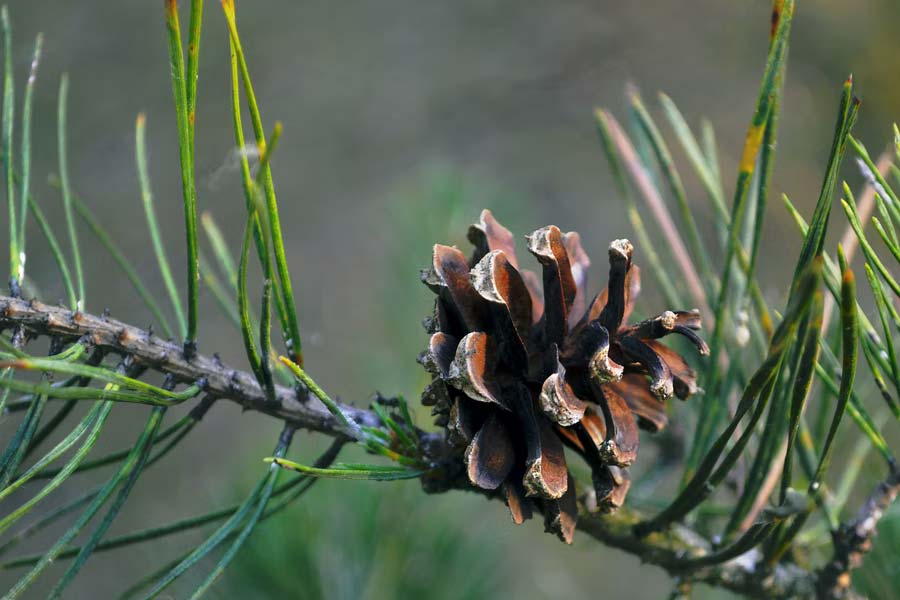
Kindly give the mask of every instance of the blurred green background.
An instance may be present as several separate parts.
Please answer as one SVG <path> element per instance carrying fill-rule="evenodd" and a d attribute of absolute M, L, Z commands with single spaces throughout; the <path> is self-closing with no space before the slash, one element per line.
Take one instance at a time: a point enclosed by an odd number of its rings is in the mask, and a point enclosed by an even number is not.
<path fill-rule="evenodd" d="M 285 134 L 273 163 L 301 322 L 308 370 L 333 396 L 362 405 L 374 390 L 415 399 L 427 379 L 414 359 L 426 341 L 420 323 L 432 299 L 418 279 L 434 241 L 464 245 L 466 228 L 486 206 L 517 234 L 551 223 L 579 231 L 594 262 L 593 287 L 605 283 L 603 259 L 609 240 L 632 234 L 594 135 L 591 110 L 604 105 L 623 118 L 625 83 L 635 83 L 655 111 L 657 90 L 670 94 L 694 126 L 705 115 L 716 125 L 726 182 L 731 178 L 755 98 L 767 46 L 769 2 L 571 1 L 532 3 L 492 0 L 425 3 L 400 0 L 329 2 L 259 1 L 238 3 L 239 26 L 266 123 L 282 120 Z M 570 548 L 543 534 L 539 522 L 513 528 L 503 506 L 466 493 L 426 497 L 415 482 L 392 484 L 322 481 L 296 506 L 262 526 L 211 596 L 219 598 L 454 598 L 663 597 L 671 588 L 664 572 L 578 536 Z M 60 73 L 71 74 L 69 145 L 73 184 L 163 298 L 143 219 L 133 157 L 133 122 L 139 110 L 147 113 L 151 175 L 171 260 L 180 266 L 184 255 L 176 133 L 161 1 L 138 0 L 20 1 L 11 3 L 16 73 L 22 90 L 35 32 L 46 36 L 35 102 L 33 191 L 47 212 L 58 212 L 60 198 L 46 180 L 56 169 L 55 104 Z M 786 192 L 806 213 L 814 203 L 830 141 L 839 85 L 851 70 L 864 102 L 857 133 L 875 154 L 890 141 L 890 126 L 900 111 L 900 39 L 895 34 L 900 5 L 890 0 L 800 2 L 796 14 L 772 198 Z M 257 477 L 278 433 L 278 423 L 224 404 L 212 411 L 180 450 L 145 475 L 112 534 L 201 512 L 239 499 Z M 245 208 L 233 157 L 226 30 L 217 1 L 207 4 L 200 73 L 197 135 L 198 205 L 213 214 L 238 250 Z M 199 533 L 96 557 L 72 589 L 72 597 L 107 598 L 199 537 Z M 88 308 L 139 324 L 152 321 L 99 246 L 86 239 Z M 763 292 L 779 299 L 798 240 L 780 204 L 773 200 L 761 257 Z M 206 292 L 201 295 L 201 350 L 242 366 L 240 338 Z M 112 449 L 130 441 L 146 410 L 123 406 L 101 443 Z M 50 255 L 32 250 L 27 263 L 46 299 L 62 296 Z M 291 456 L 309 463 L 327 440 L 301 434 Z M 643 306 L 659 308 L 651 281 L 645 283 Z M 704 206 L 697 182 L 688 180 L 692 201 Z"/>

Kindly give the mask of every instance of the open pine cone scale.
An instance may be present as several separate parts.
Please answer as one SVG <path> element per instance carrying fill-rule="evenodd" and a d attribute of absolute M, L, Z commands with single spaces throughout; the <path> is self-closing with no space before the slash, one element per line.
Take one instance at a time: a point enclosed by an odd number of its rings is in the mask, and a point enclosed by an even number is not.
<path fill-rule="evenodd" d="M 633 325 L 627 324 L 640 288 L 640 270 L 632 264 L 632 244 L 618 239 L 609 246 L 609 279 L 607 288 L 588 303 L 585 289 L 590 262 L 576 232 L 564 233 L 551 224 L 526 237 L 528 249 L 541 266 L 541 276 L 519 267 L 513 235 L 486 210 L 467 234 L 475 249 L 469 259 L 457 248 L 435 244 L 431 269 L 424 270 L 422 279 L 437 296 L 434 317 L 425 320 L 432 337 L 420 359 L 433 376 L 422 402 L 433 407 L 437 424 L 446 428 L 448 439 L 460 452 L 471 485 L 504 495 L 516 524 L 530 518 L 535 507 L 543 514 L 548 529 L 570 543 L 576 520 L 575 483 L 567 467 L 565 446 L 581 456 L 591 469 L 597 507 L 610 511 L 622 505 L 630 483 L 627 468 L 638 457 L 639 427 L 656 433 L 669 422 L 665 402 L 674 395 L 684 399 L 697 392 L 696 375 L 682 356 L 659 341 L 672 332 L 686 337 L 702 355 L 709 351 L 696 333 L 701 324 L 697 311 L 669 311 Z"/>

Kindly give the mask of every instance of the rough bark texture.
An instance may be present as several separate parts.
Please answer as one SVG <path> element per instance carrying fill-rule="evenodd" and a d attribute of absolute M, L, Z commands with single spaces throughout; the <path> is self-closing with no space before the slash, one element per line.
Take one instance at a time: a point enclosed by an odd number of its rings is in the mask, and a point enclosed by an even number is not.
<path fill-rule="evenodd" d="M 202 383 L 205 393 L 214 398 L 233 400 L 246 409 L 261 412 L 293 424 L 297 427 L 350 438 L 349 434 L 319 400 L 309 391 L 276 386 L 276 402 L 270 403 L 252 374 L 228 367 L 215 355 L 211 357 L 199 353 L 187 360 L 181 344 L 154 336 L 144 330 L 105 316 L 97 316 L 39 302 L 0 296 L 0 329 L 22 327 L 26 337 L 53 336 L 74 339 L 83 338 L 85 342 L 104 351 L 132 357 L 138 363 L 150 369 L 173 376 L 180 383 L 192 384 Z M 361 425 L 379 426 L 380 422 L 373 413 L 347 405 L 340 405 L 346 414 Z"/>
<path fill-rule="evenodd" d="M 851 580 L 851 571 L 861 565 L 864 555 L 870 551 L 877 531 L 877 526 L 886 511 L 895 500 L 900 492 L 900 470 L 895 466 L 886 479 L 878 484 L 863 504 L 853 520 L 843 524 L 838 530 L 832 533 L 835 549 L 833 559 L 823 569 L 818 582 L 818 594 L 820 598 L 832 599 L 856 597 L 850 588 Z"/>

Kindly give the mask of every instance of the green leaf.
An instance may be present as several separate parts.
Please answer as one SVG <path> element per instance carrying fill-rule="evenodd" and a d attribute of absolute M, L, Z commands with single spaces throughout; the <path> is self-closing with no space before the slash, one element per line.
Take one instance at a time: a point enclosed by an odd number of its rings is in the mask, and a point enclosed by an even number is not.
<path fill-rule="evenodd" d="M 186 89 L 185 94 L 186 98 L 187 120 L 189 128 L 191 144 L 191 160 L 194 161 L 194 135 L 196 116 L 197 85 L 199 64 L 199 54 L 202 26 L 203 0 L 191 0 L 191 8 L 189 26 L 188 51 L 186 73 Z"/>
<path fill-rule="evenodd" d="M 769 407 L 766 421 L 763 426 L 757 449 L 753 457 L 753 462 L 742 487 L 740 495 L 732 510 L 724 531 L 723 539 L 730 539 L 739 528 L 745 524 L 746 518 L 751 508 L 756 508 L 759 501 L 764 500 L 758 496 L 762 493 L 763 486 L 773 467 L 784 438 L 785 430 L 788 425 L 787 421 L 784 417 L 788 412 L 788 405 L 789 399 L 787 394 L 775 394 Z"/>
<path fill-rule="evenodd" d="M 900 198 L 893 189 L 887 182 L 868 152 L 865 146 L 854 137 L 850 136 L 847 140 L 867 168 L 868 173 L 863 173 L 868 181 L 873 181 L 890 196 L 890 200 L 894 207 L 898 211 L 900 211 Z"/>
<path fill-rule="evenodd" d="M 94 552 L 101 552 L 153 540 L 187 531 L 228 518 L 238 510 L 243 503 L 237 503 L 223 508 L 163 525 L 121 535 L 99 542 Z M 300 476 L 278 486 L 272 494 L 272 498 L 278 501 L 265 510 L 262 521 L 286 508 L 317 482 L 318 478 Z M 328 467 L 335 460 L 344 442 L 336 439 L 314 464 L 320 468 Z M 16 558 L 0 565 L 0 570 L 7 570 L 36 564 L 42 555 L 38 554 Z M 99 488 L 90 493 L 77 499 L 72 503 L 65 505 L 58 510 L 67 513 L 88 501 L 98 492 Z M 80 547 L 68 548 L 57 556 L 57 560 L 72 558 L 80 552 Z M 156 579 L 168 571 L 185 557 L 181 557 L 149 579 Z M 52 513 L 35 524 L 40 529 L 49 524 Z M 23 538 L 32 535 L 30 528 L 16 535 Z M 0 548 L 0 553 L 4 553 L 13 545 L 8 542 Z M 153 457 L 148 465 L 159 459 L 158 455 Z M 158 442 L 163 434 L 155 438 Z M 231 533 L 226 539 L 233 537 Z"/>
<path fill-rule="evenodd" d="M 798 331 L 798 339 L 803 339 L 802 346 L 797 347 L 798 361 L 792 366 L 793 380 L 790 408 L 787 445 L 782 474 L 780 493 L 780 503 L 785 503 L 792 478 L 793 455 L 802 416 L 813 379 L 814 368 L 818 360 L 824 310 L 824 301 L 821 289 L 817 289 L 805 323 Z"/>
<path fill-rule="evenodd" d="M 187 399 L 196 395 L 195 391 L 188 395 L 183 392 L 174 392 L 119 373 L 117 371 L 101 367 L 96 367 L 80 363 L 75 363 L 49 358 L 41 358 L 33 357 L 4 362 L 0 362 L 0 367 L 10 367 L 25 370 L 36 370 L 85 377 L 123 386 L 136 391 L 142 391 L 157 397 L 171 399 Z"/>
<path fill-rule="evenodd" d="M 43 572 L 80 532 L 99 510 L 122 480 L 132 472 L 138 462 L 148 440 L 153 438 L 151 433 L 148 437 L 148 430 L 152 422 L 157 421 L 154 416 L 158 411 L 153 411 L 147 426 L 129 456 L 93 499 L 89 505 L 69 528 L 44 554 L 39 562 L 27 573 L 23 576 L 7 594 L 7 598 L 13 600 L 25 592 L 39 575 Z"/>
<path fill-rule="evenodd" d="M 891 368 L 887 363 L 886 353 L 882 356 L 882 351 L 876 342 L 878 336 L 865 314 L 857 301 L 858 318 L 862 332 L 861 341 L 865 356 L 872 370 L 873 377 L 877 384 L 881 385 L 878 369 L 891 370 Z M 825 257 L 825 282 L 831 293 L 839 304 L 841 299 L 840 284 L 841 275 L 837 266 L 826 253 Z M 803 218 L 791 204 L 789 199 L 785 195 L 784 202 L 801 232 L 805 235 L 807 230 L 807 226 Z M 900 415 L 900 409 L 895 400 L 888 396 L 886 399 L 888 404 L 895 413 Z M 871 426 L 867 423 L 862 430 L 877 444 L 878 440 L 871 436 Z M 825 357 L 837 365 L 837 360 L 830 355 L 828 347 L 824 345 Z M 858 424 L 864 423 L 865 419 L 860 416 L 865 414 L 860 404 L 857 414 L 862 420 L 855 418 Z M 858 399 L 851 398 L 852 403 L 859 404 Z"/>
<path fill-rule="evenodd" d="M 123 507 L 148 461 L 153 442 L 166 411 L 166 407 L 155 407 L 140 437 L 119 471 L 124 477 L 123 484 L 103 519 L 80 550 L 75 560 L 69 567 L 50 593 L 50 598 L 59 598 L 63 591 L 74 578 L 88 559 Z"/>
<path fill-rule="evenodd" d="M 86 440 L 61 471 L 47 484 L 17 509 L 11 512 L 0 520 L 0 534 L 29 512 L 42 500 L 54 490 L 61 485 L 76 468 L 90 451 L 96 442 L 98 438 L 112 406 L 111 402 L 98 403 L 97 412 L 93 427 Z"/>
<path fill-rule="evenodd" d="M 810 492 L 816 492 L 829 466 L 837 431 L 853 391 L 858 364 L 859 330 L 857 311 L 855 279 L 841 252 L 839 255 L 841 259 L 842 278 L 841 295 L 841 323 L 843 355 L 841 369 L 841 382 L 833 419 L 823 446 L 820 459 L 813 479 L 810 484 Z"/>
<path fill-rule="evenodd" d="M 888 215 L 886 221 L 891 229 L 890 233 L 886 231 L 880 220 L 876 217 L 872 216 L 872 222 L 874 227 L 891 254 L 900 263 L 900 246 L 896 239 L 896 234 L 890 221 L 890 217 Z M 879 202 L 879 206 L 883 206 L 884 202 Z"/>
<path fill-rule="evenodd" d="M 273 352 L 271 337 L 272 289 L 275 282 L 275 275 L 271 259 L 266 264 L 266 271 L 261 302 L 259 330 L 260 360 L 260 369 L 262 376 L 260 383 L 270 400 L 275 402 L 275 390 L 270 361 L 270 357 Z M 272 135 L 261 158 L 257 182 L 264 171 L 267 167 L 272 155 L 275 151 L 282 132 L 281 124 L 276 122 Z M 267 245 L 272 238 L 271 223 L 268 218 L 261 218 Z M 264 215 L 265 211 L 258 207 L 257 214 Z"/>
<path fill-rule="evenodd" d="M 55 387 L 45 382 L 35 384 L 18 381 L 13 379 L 7 380 L 0 379 L 0 386 L 22 393 L 38 395 L 44 394 L 51 398 L 56 398 L 66 400 L 107 400 L 111 401 L 164 406 L 170 406 L 179 404 L 198 395 L 202 390 L 200 386 L 194 385 L 186 388 L 182 391 L 165 396 L 159 396 L 146 390 L 138 391 L 132 391 L 107 388 L 102 389 Z"/>
<path fill-rule="evenodd" d="M 197 420 L 189 413 L 156 436 L 153 443 L 155 447 L 172 436 L 176 435 L 174 442 L 176 443 L 188 433 L 196 425 Z M 94 459 L 85 461 L 76 469 L 77 474 L 101 468 L 118 462 L 126 458 L 131 451 L 130 447 Z M 34 474 L 36 479 L 52 478 L 59 471 L 55 470 L 47 470 Z M 151 463 L 157 460 L 162 456 L 158 455 L 151 458 Z M 163 450 L 170 447 L 166 446 Z"/>
<path fill-rule="evenodd" d="M 707 156 L 705 156 L 684 117 L 670 97 L 660 92 L 659 96 L 662 107 L 668 121 L 687 156 L 694 170 L 699 177 L 712 203 L 717 220 L 726 227 L 730 219 L 728 212 L 725 206 L 724 194 Z"/>
<path fill-rule="evenodd" d="M 85 291 L 83 270 L 78 236 L 72 212 L 73 197 L 69 180 L 67 146 L 67 102 L 69 82 L 68 76 L 64 74 L 61 78 L 58 97 L 57 136 L 58 147 L 59 179 L 63 207 L 67 228 L 71 253 L 75 268 L 75 275 L 78 291 L 77 309 L 82 311 L 85 307 Z"/>
<path fill-rule="evenodd" d="M 27 413 L 9 444 L 0 460 L 0 488 L 4 488 L 16 473 L 35 432 L 47 402 L 47 396 L 42 394 L 36 397 L 31 404 Z"/>
<path fill-rule="evenodd" d="M 765 130 L 778 92 L 788 45 L 788 40 L 794 12 L 794 0 L 785 0 L 781 8 L 769 49 L 766 65 L 753 115 L 746 135 L 740 162 L 732 207 L 718 298 L 712 307 L 715 312 L 713 332 L 710 341 L 710 355 L 709 364 L 716 365 L 720 359 L 724 338 L 724 326 L 731 321 L 729 295 L 732 290 L 732 273 L 735 256 L 740 245 L 739 237 L 758 155 L 765 136 Z M 719 398 L 722 393 L 722 382 L 715 369 L 711 369 L 706 395 L 702 398 L 694 440 L 686 461 L 685 478 L 691 475 L 712 440 L 721 414 Z"/>
<path fill-rule="evenodd" d="M 259 512 L 265 508 L 265 504 L 271 495 L 273 486 L 278 474 L 276 469 L 270 468 L 243 503 L 226 522 L 202 543 L 163 576 L 144 597 L 148 600 L 156 596 L 191 567 L 201 560 L 221 543 L 249 516 L 250 531 L 259 517 Z M 290 444 L 294 430 L 288 426 L 283 432 L 275 449 L 275 456 L 283 456 Z M 240 548 L 240 544 L 230 549 L 231 557 Z M 210 586 L 215 578 L 216 569 L 211 580 L 202 585 Z M 254 505 L 260 505 L 258 511 L 254 513 L 250 512 Z M 245 534 L 240 542 L 247 538 Z M 228 552 L 225 557 L 230 560 Z M 250 532 L 245 528 L 246 534 Z"/>
<path fill-rule="evenodd" d="M 31 148 L 32 115 L 33 109 L 34 91 L 37 75 L 37 71 L 40 61 L 43 39 L 42 34 L 38 34 L 35 40 L 30 72 L 26 85 L 25 96 L 23 106 L 21 155 L 20 200 L 21 204 L 20 208 L 18 230 L 18 247 L 22 260 L 22 274 L 21 280 L 24 276 L 26 245 L 26 226 L 30 194 Z"/>
<path fill-rule="evenodd" d="M 291 470 L 317 477 L 354 480 L 391 481 L 418 478 L 427 473 L 427 469 L 412 469 L 400 467 L 379 465 L 337 463 L 332 468 L 318 468 L 304 465 L 284 459 L 273 457 L 267 457 L 263 461 Z"/>
<path fill-rule="evenodd" d="M 4 553 L 57 521 L 64 516 L 83 505 L 92 501 L 102 490 L 104 486 L 98 486 L 73 500 L 51 511 L 32 524 L 18 532 L 0 547 L 0 554 Z M 158 450 L 147 462 L 148 467 L 162 459 L 189 433 L 198 421 L 190 414 L 154 439 L 154 447 L 172 434 L 176 434 L 166 445 Z M 128 456 L 133 448 L 92 461 L 84 461 L 75 470 L 75 472 L 87 470 L 108 464 L 116 463 Z M 11 561 L 0 568 L 11 568 L 36 564 L 44 554 Z M 56 559 L 75 557 L 81 548 L 75 548 L 62 552 Z M 97 550 L 105 549 L 112 544 L 113 540 L 98 544 Z M 123 544 L 128 543 L 125 536 L 120 536 L 117 540 Z"/>
<path fill-rule="evenodd" d="M 12 483 L 0 491 L 0 500 L 2 500 L 43 471 L 46 467 L 57 459 L 75 444 L 89 428 L 97 415 L 99 402 L 71 431 L 40 459 L 31 466 L 26 472 L 21 475 Z"/>
<path fill-rule="evenodd" d="M 740 538 L 730 545 L 704 556 L 684 560 L 679 562 L 679 568 L 689 570 L 721 564 L 743 555 L 769 537 L 778 523 L 772 520 L 753 524 Z"/>
<path fill-rule="evenodd" d="M 844 189 L 847 199 L 842 199 L 841 203 L 850 225 L 859 242 L 868 263 L 874 267 L 885 281 L 889 285 L 896 295 L 900 296 L 900 284 L 893 277 L 878 256 L 874 249 L 868 241 L 863 230 L 863 226 L 856 211 L 855 201 L 849 188 L 845 182 Z"/>
<path fill-rule="evenodd" d="M 748 443 L 771 395 L 785 356 L 792 344 L 800 323 L 807 311 L 820 281 L 822 262 L 818 261 L 799 278 L 789 301 L 784 317 L 771 341 L 768 356 L 751 378 L 744 390 L 731 421 L 710 447 L 694 474 L 673 501 L 655 517 L 638 525 L 636 531 L 643 535 L 659 530 L 687 514 L 707 498 L 728 473 Z M 742 434 L 720 461 L 723 453 L 744 416 L 754 408 Z"/>
<path fill-rule="evenodd" d="M 244 345 L 245 354 L 258 383 L 263 387 L 265 378 L 262 368 L 262 361 L 254 337 L 249 308 L 249 299 L 246 286 L 247 270 L 250 248 L 250 244 L 253 227 L 255 211 L 248 216 L 239 262 L 237 285 L 237 299 L 239 323 Z"/>
<path fill-rule="evenodd" d="M 900 247 L 900 239 L 897 234 L 894 223 L 895 220 L 900 220 L 897 214 L 900 210 L 899 208 L 892 205 L 888 205 L 879 193 L 873 192 L 879 212 L 887 226 L 887 230 L 889 233 L 890 245 L 896 248 Z M 883 239 L 889 237 L 885 234 L 881 232 L 880 223 L 876 227 Z M 878 220 L 873 218 L 873 222 Z"/>
<path fill-rule="evenodd" d="M 795 270 L 795 277 L 799 275 L 816 257 L 822 254 L 825 242 L 825 237 L 832 204 L 832 199 L 836 188 L 838 172 L 852 128 L 855 122 L 860 101 L 853 96 L 852 78 L 848 78 L 844 85 L 832 148 L 821 190 Z"/>
<path fill-rule="evenodd" d="M 748 279 L 753 280 L 756 270 L 762 234 L 762 228 L 768 203 L 769 184 L 774 166 L 775 149 L 777 144 L 778 118 L 780 111 L 784 73 L 781 74 L 782 86 L 777 86 L 775 96 L 768 116 L 759 159 L 759 167 L 755 200 L 755 213 L 752 220 L 752 235 L 750 245 L 750 260 L 749 267 L 745 269 Z M 766 314 L 763 318 L 771 321 L 770 317 Z M 786 65 L 782 65 L 782 70 L 786 69 Z M 768 328 L 771 333 L 771 325 Z"/>
<path fill-rule="evenodd" d="M 261 164 L 259 175 L 262 179 L 265 195 L 268 221 L 271 228 L 273 250 L 287 322 L 285 342 L 292 360 L 299 365 L 303 365 L 301 341 L 292 285 L 285 252 L 276 196 L 270 166 Z M 236 25 L 234 0 L 223 0 L 222 4 L 229 30 L 232 50 L 239 68 L 257 145 L 262 149 L 261 155 L 265 156 L 265 132 L 250 78 L 249 71 L 241 45 Z"/>
<path fill-rule="evenodd" d="M 55 523 L 61 518 L 89 502 L 98 492 L 101 487 L 96 487 L 70 501 L 43 514 L 40 518 L 14 534 L 0 547 L 0 554 L 4 554 L 22 542 L 33 537 L 37 534 Z M 33 565 L 38 562 L 43 554 L 29 556 L 27 561 L 15 564 L 7 563 L 0 567 L 2 569 Z"/>
<path fill-rule="evenodd" d="M 643 253 L 645 254 L 666 302 L 671 306 L 680 306 L 685 305 L 673 284 L 668 267 L 662 262 L 653 242 L 653 237 L 648 233 L 629 186 L 625 174 L 624 159 L 613 139 L 612 127 L 616 127 L 612 115 L 602 109 L 595 109 L 595 119 L 596 129 L 606 157 L 620 192 L 625 201 L 628 215 Z"/>
<path fill-rule="evenodd" d="M 870 266 L 866 263 L 865 268 L 867 279 L 872 290 L 885 339 L 880 345 L 879 353 L 883 352 L 887 357 L 887 361 L 891 369 L 892 382 L 896 393 L 900 394 L 900 365 L 894 344 L 889 322 L 889 315 L 894 310 L 885 290 Z M 887 402 L 895 416 L 900 420 L 900 406 L 891 396 Z M 872 364 L 867 351 L 866 356 L 873 373 L 877 373 L 877 368 Z M 869 342 L 875 344 L 870 336 Z M 897 325 L 898 321 L 895 319 L 893 324 Z"/>
<path fill-rule="evenodd" d="M 265 217 L 266 210 L 258 211 L 259 202 L 256 191 L 257 187 L 251 177 L 244 136 L 241 115 L 240 86 L 240 80 L 237 53 L 234 42 L 229 38 L 231 65 L 232 114 L 235 137 L 241 170 L 241 178 L 248 218 L 252 221 L 254 242 L 260 263 L 264 273 L 270 273 L 272 269 L 269 242 L 263 239 L 263 234 L 268 235 L 261 225 L 261 219 Z M 280 289 L 275 295 L 275 303 L 282 332 L 289 330 L 289 318 Z"/>
<path fill-rule="evenodd" d="M 0 120 L 0 146 L 2 146 L 4 175 L 6 186 L 9 222 L 10 271 L 9 275 L 11 283 L 10 288 L 11 295 L 15 296 L 19 294 L 18 286 L 23 276 L 20 253 L 18 246 L 18 238 L 15 200 L 14 165 L 14 106 L 15 101 L 11 43 L 11 28 L 7 6 L 3 6 L 0 10 L 0 34 L 2 38 L 4 60 L 2 117 Z"/>
<path fill-rule="evenodd" d="M 145 129 L 145 116 L 142 112 L 136 119 L 135 153 L 141 192 L 142 202 L 157 264 L 170 298 L 182 336 L 188 338 L 188 326 L 185 320 L 184 311 L 181 301 L 179 291 L 172 275 L 171 270 L 156 218 L 147 165 L 146 156 Z"/>
<path fill-rule="evenodd" d="M 879 432 L 877 426 L 865 409 L 856 391 L 851 391 L 849 401 L 846 407 L 846 411 L 851 417 L 859 429 L 883 458 L 888 465 L 893 464 L 895 459 L 885 439 Z M 816 365 L 816 371 L 818 377 L 828 392 L 836 398 L 840 398 L 840 390 L 837 378 L 832 376 L 822 365 Z M 827 351 L 822 354 L 827 357 Z"/>
<path fill-rule="evenodd" d="M 838 254 L 842 275 L 841 298 L 841 323 L 843 352 L 841 385 L 833 418 L 814 474 L 809 483 L 807 493 L 819 506 L 823 506 L 821 490 L 830 462 L 838 427 L 843 418 L 853 390 L 858 360 L 858 326 L 856 308 L 856 292 L 854 276 L 839 246 Z M 789 528 L 770 552 L 767 558 L 768 564 L 772 565 L 779 560 L 789 548 L 805 523 L 809 513 L 808 509 L 796 517 Z M 837 527 L 837 523 L 832 523 L 832 528 Z"/>
<path fill-rule="evenodd" d="M 415 451 L 417 447 L 417 443 L 409 434 L 406 430 L 402 427 L 388 414 L 386 410 L 376 402 L 371 404 L 372 410 L 376 413 L 381 421 L 396 435 L 398 439 L 408 451 Z M 387 441 L 390 441 L 389 436 Z"/>
<path fill-rule="evenodd" d="M 273 490 L 280 474 L 280 469 L 275 469 L 270 475 L 257 503 L 255 511 L 251 514 L 246 523 L 232 544 L 224 554 L 204 581 L 191 595 L 191 600 L 199 600 L 209 589 L 222 574 L 246 541 L 260 520 L 272 496 Z"/>
<path fill-rule="evenodd" d="M 679 173 L 675 165 L 670 152 L 656 124 L 644 106 L 640 97 L 635 90 L 630 95 L 630 103 L 637 122 L 644 132 L 647 138 L 678 207 L 686 232 L 686 237 L 694 259 L 700 266 L 700 272 L 706 284 L 707 295 L 714 285 L 714 278 L 710 261 L 708 256 L 709 252 L 702 242 L 693 213 L 688 203 L 686 193 Z"/>
<path fill-rule="evenodd" d="M 192 5 L 189 42 L 193 44 L 190 50 L 189 63 L 191 81 L 186 84 L 184 58 L 176 0 L 165 0 L 165 16 L 169 41 L 170 67 L 177 124 L 187 247 L 187 277 L 188 317 L 184 330 L 186 350 L 194 346 L 196 342 L 198 311 L 199 260 L 198 254 L 196 194 L 194 167 L 194 127 L 198 58 L 202 11 L 202 4 L 195 0 Z"/>
<path fill-rule="evenodd" d="M 286 357 L 282 356 L 278 358 L 293 374 L 297 379 L 301 383 L 315 395 L 338 420 L 349 436 L 358 441 L 365 441 L 367 437 L 356 422 L 352 419 L 347 417 L 341 409 L 313 379 L 297 364 Z"/>

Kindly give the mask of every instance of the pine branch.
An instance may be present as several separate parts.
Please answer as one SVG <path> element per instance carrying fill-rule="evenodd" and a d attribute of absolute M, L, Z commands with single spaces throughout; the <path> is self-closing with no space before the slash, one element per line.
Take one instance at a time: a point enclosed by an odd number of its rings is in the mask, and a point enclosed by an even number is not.
<path fill-rule="evenodd" d="M 763 572 L 758 564 L 757 551 L 743 552 L 736 558 L 726 557 L 721 549 L 714 549 L 702 535 L 685 526 L 677 524 L 642 538 L 634 533 L 634 527 L 646 517 L 633 509 L 623 508 L 610 515 L 590 510 L 583 504 L 579 507 L 578 529 L 605 544 L 637 556 L 644 562 L 656 565 L 683 580 L 697 581 L 754 597 L 779 598 L 813 598 L 817 589 L 831 588 L 845 579 L 867 547 L 881 513 L 900 490 L 900 477 L 896 471 L 870 497 L 857 519 L 843 527 L 838 535 L 835 559 L 822 572 L 821 576 L 791 564 L 778 564 L 769 572 Z M 21 329 L 27 338 L 51 336 L 68 340 L 81 339 L 99 351 L 129 356 L 137 364 L 172 377 L 181 384 L 202 382 L 207 398 L 232 400 L 246 409 L 266 414 L 296 426 L 339 438 L 352 439 L 351 432 L 308 390 L 276 386 L 275 403 L 269 401 L 251 373 L 230 368 L 215 356 L 196 355 L 187 360 L 182 344 L 161 339 L 144 330 L 104 316 L 97 316 L 39 302 L 0 296 L 0 329 Z M 432 471 L 426 484 L 429 491 L 473 490 L 457 467 Z M 421 432 L 428 459 L 438 464 L 452 455 L 441 434 Z M 375 412 L 338 403 L 345 415 L 361 426 L 382 427 L 383 423 Z"/>
<path fill-rule="evenodd" d="M 298 427 L 352 440 L 352 435 L 313 394 L 304 389 L 293 389 L 282 386 L 275 386 L 275 402 L 270 402 L 252 374 L 228 367 L 216 356 L 197 355 L 187 360 L 182 344 L 164 340 L 147 331 L 104 316 L 97 316 L 56 306 L 4 296 L 0 296 L 0 329 L 22 328 L 27 337 L 52 336 L 71 339 L 84 338 L 85 342 L 105 351 L 132 357 L 136 362 L 161 373 L 172 376 L 180 383 L 201 383 L 205 393 L 214 398 L 234 401 L 244 408 L 272 416 Z M 377 427 L 382 424 L 375 413 L 341 403 L 343 413 L 361 426 Z"/>
<path fill-rule="evenodd" d="M 850 589 L 851 579 L 850 572 L 861 564 L 864 555 L 871 550 L 873 539 L 877 532 L 877 526 L 889 507 L 896 499 L 900 490 L 900 468 L 894 466 L 887 477 L 877 485 L 865 501 L 854 519 L 841 525 L 832 535 L 834 543 L 834 557 L 822 570 L 818 580 L 818 597 L 825 599 L 851 598 L 855 595 Z"/>
<path fill-rule="evenodd" d="M 634 527 L 643 517 L 639 512 L 622 506 L 614 514 L 590 513 L 581 508 L 577 528 L 606 545 L 632 554 L 640 558 L 642 562 L 657 565 L 681 581 L 700 582 L 754 598 L 815 598 L 816 575 L 794 564 L 779 564 L 766 574 L 758 564 L 759 554 L 757 550 L 751 550 L 733 559 L 718 564 L 696 567 L 697 559 L 709 556 L 714 552 L 703 537 L 688 527 L 676 524 L 663 531 L 640 537 L 634 535 Z"/>

